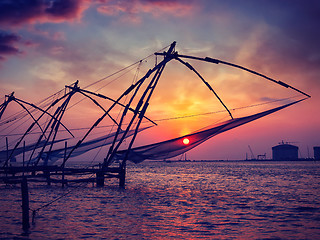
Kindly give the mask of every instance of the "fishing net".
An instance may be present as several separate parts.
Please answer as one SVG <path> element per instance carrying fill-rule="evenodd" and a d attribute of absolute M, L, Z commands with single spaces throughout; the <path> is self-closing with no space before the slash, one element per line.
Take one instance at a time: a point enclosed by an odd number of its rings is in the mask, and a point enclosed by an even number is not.
<path fill-rule="evenodd" d="M 285 105 L 262 112 L 252 115 L 244 117 L 239 118 L 235 118 L 221 123 L 204 130 L 165 141 L 143 146 L 139 147 L 133 148 L 128 152 L 128 150 L 124 150 L 118 151 L 116 155 L 116 159 L 125 159 L 127 154 L 127 159 L 135 163 L 139 163 L 147 159 L 150 160 L 162 160 L 174 157 L 182 154 L 190 150 L 214 136 L 239 126 L 255 120 L 280 110 L 285 108 L 289 106 L 304 100 L 303 99 Z"/>
<path fill-rule="evenodd" d="M 15 162 L 16 160 L 16 156 L 22 154 L 24 153 L 22 152 L 27 152 L 31 151 L 35 148 L 40 148 L 42 147 L 47 143 L 43 140 L 38 143 L 39 144 L 35 143 L 22 147 L 18 147 L 14 149 L 11 149 L 0 151 L 0 162 L 3 162 L 7 160 L 8 156 L 11 156 L 10 161 Z M 67 140 L 68 139 L 59 139 L 61 140 L 56 140 L 55 143 L 56 143 Z M 53 142 L 49 142 L 46 144 L 50 144 Z"/>
<path fill-rule="evenodd" d="M 79 156 L 91 150 L 108 145 L 112 143 L 117 132 L 113 132 L 106 136 L 102 136 L 88 141 L 86 141 L 81 144 L 72 152 L 71 157 Z M 31 151 L 35 148 L 37 149 L 41 148 L 46 144 L 43 139 L 40 143 L 36 143 L 28 145 L 24 147 L 19 147 L 13 150 L 13 149 L 8 150 L 0 151 L 0 161 L 2 162 L 6 160 L 11 154 L 11 161 L 15 162 L 15 157 L 23 153 L 23 152 L 27 152 Z M 71 145 L 70 147 L 64 148 L 55 149 L 50 152 L 43 152 L 40 159 L 48 161 L 52 163 L 60 159 L 64 159 L 65 153 L 69 154 L 76 145 Z M 130 130 L 126 135 L 126 139 L 134 134 L 134 130 Z M 152 126 L 147 126 L 149 127 L 139 128 L 138 132 L 145 130 Z M 120 131 L 118 139 L 123 137 L 124 131 Z M 68 139 L 61 139 L 59 140 L 55 140 L 55 143 L 62 142 Z M 35 162 L 38 158 L 37 156 L 30 161 Z M 51 142 L 48 142 L 47 145 L 51 145 Z"/>
<path fill-rule="evenodd" d="M 72 152 L 71 157 L 73 157 L 81 155 L 91 150 L 108 145 L 112 143 L 117 132 L 113 132 L 106 136 L 99 137 L 82 143 Z M 66 155 L 68 155 L 72 150 L 75 146 L 75 145 L 65 148 L 61 148 L 53 150 L 50 152 L 44 152 L 41 157 L 43 160 L 47 159 L 52 162 L 59 160 L 59 159 L 63 159 L 66 151 Z M 127 138 L 133 135 L 135 130 L 131 130 L 126 134 L 125 138 Z M 125 132 L 126 131 L 120 131 L 118 135 L 118 139 L 122 138 L 122 137 Z M 137 131 L 139 132 L 145 130 L 151 127 L 152 126 L 148 126 L 148 127 L 141 128 Z"/>

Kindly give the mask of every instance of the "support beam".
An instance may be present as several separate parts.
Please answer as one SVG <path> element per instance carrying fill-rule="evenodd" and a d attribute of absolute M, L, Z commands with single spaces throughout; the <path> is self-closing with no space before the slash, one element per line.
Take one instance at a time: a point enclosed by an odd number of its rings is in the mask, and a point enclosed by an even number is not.
<path fill-rule="evenodd" d="M 51 171 L 44 171 L 43 173 L 46 179 L 47 185 L 50 186 L 51 185 L 50 172 Z"/>
<path fill-rule="evenodd" d="M 28 187 L 27 178 L 24 177 L 22 180 L 21 185 L 22 203 L 22 227 L 25 234 L 27 234 L 29 230 L 30 226 L 29 219 L 29 202 Z"/>
<path fill-rule="evenodd" d="M 104 185 L 104 172 L 102 171 L 98 171 L 96 174 L 96 183 L 97 187 L 103 187 Z"/>
<path fill-rule="evenodd" d="M 120 168 L 119 177 L 119 187 L 121 188 L 125 188 L 126 171 L 126 163 L 125 161 L 121 164 Z"/>

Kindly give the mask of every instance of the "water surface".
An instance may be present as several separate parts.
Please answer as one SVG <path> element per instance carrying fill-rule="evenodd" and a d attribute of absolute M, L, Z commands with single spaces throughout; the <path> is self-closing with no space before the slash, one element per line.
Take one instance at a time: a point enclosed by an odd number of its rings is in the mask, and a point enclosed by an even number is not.
<path fill-rule="evenodd" d="M 122 190 L 117 187 L 118 183 L 115 179 L 106 180 L 106 186 L 98 188 L 86 183 L 79 187 L 73 185 L 62 188 L 58 185 L 47 186 L 43 184 L 29 183 L 30 201 L 30 209 L 36 209 L 66 193 L 71 192 L 56 202 L 38 211 L 35 220 L 35 224 L 31 226 L 29 239 L 320 239 L 320 164 L 316 162 L 146 162 L 136 165 L 132 164 L 128 165 L 126 190 Z M 21 194 L 19 185 L 13 186 L 0 185 L 0 239 L 28 238 L 21 235 Z"/>

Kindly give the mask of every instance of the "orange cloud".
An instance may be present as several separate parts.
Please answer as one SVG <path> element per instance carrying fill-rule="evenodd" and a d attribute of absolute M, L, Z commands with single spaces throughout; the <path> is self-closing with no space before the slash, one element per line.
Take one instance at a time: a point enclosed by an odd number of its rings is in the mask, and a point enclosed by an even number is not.
<path fill-rule="evenodd" d="M 178 1 L 158 0 L 135 0 L 130 2 L 126 1 L 119 1 L 115 2 L 111 1 L 99 1 L 102 5 L 97 8 L 99 13 L 111 16 L 117 16 L 123 13 L 130 15 L 126 19 L 132 20 L 135 22 L 142 20 L 137 15 L 144 13 L 152 14 L 155 17 L 159 17 L 164 15 L 168 15 L 177 17 L 181 17 L 186 16 L 191 14 L 195 7 L 192 1 L 187 3 Z"/>
<path fill-rule="evenodd" d="M 191 1 L 188 3 L 184 2 L 174 1 L 156 0 L 158 1 L 138 1 L 137 4 L 141 12 L 151 13 L 153 15 L 158 17 L 159 16 L 163 14 L 169 14 L 178 17 L 189 15 L 193 10 L 195 6 Z"/>

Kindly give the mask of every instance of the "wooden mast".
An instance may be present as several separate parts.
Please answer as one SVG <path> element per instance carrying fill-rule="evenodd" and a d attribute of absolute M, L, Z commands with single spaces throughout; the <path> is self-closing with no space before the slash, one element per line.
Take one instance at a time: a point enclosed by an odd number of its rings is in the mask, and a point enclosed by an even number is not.
<path fill-rule="evenodd" d="M 173 59 L 174 50 L 175 48 L 176 42 L 173 42 L 170 46 L 168 52 L 164 53 L 164 59 L 160 63 L 156 64 L 154 68 L 149 70 L 144 77 L 141 78 L 136 84 L 131 86 L 125 93 L 128 93 L 134 90 L 134 92 L 127 105 L 126 109 L 123 111 L 120 122 L 118 126 L 117 132 L 113 142 L 105 159 L 103 165 L 105 168 L 111 165 L 113 162 L 116 154 L 123 142 L 132 126 L 134 122 L 138 117 L 138 122 L 135 127 L 135 131 L 133 136 L 126 151 L 127 151 L 124 158 L 120 163 L 119 170 L 119 187 L 125 187 L 126 166 L 126 162 L 128 159 L 128 155 L 132 147 L 137 135 L 139 127 L 148 107 L 150 99 L 162 73 L 167 62 Z M 127 110 L 130 106 L 136 97 L 141 86 L 146 79 L 154 72 L 155 73 L 147 87 L 142 94 L 135 108 L 135 111 L 124 133 L 120 139 L 119 133 L 123 124 L 123 120 L 127 114 Z"/>

